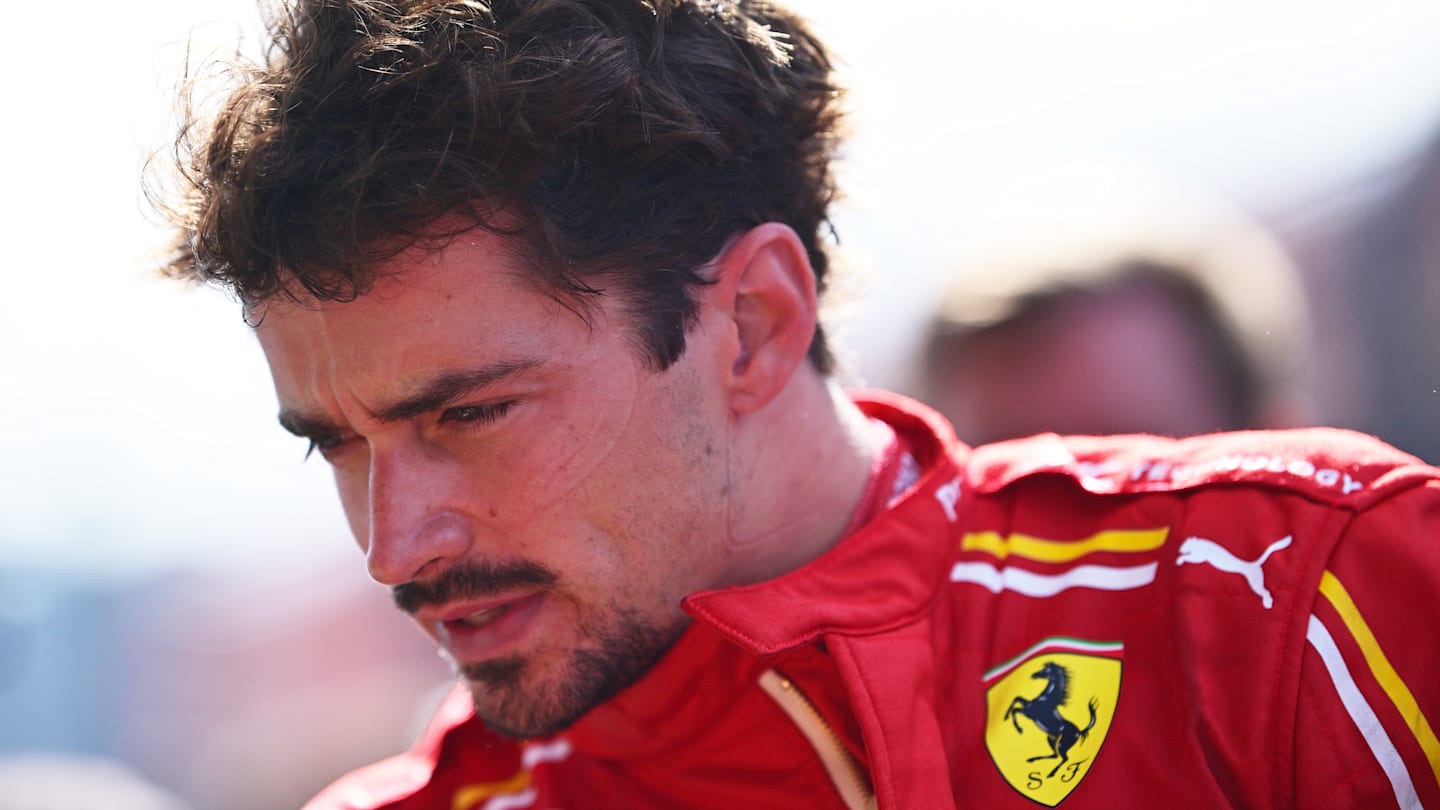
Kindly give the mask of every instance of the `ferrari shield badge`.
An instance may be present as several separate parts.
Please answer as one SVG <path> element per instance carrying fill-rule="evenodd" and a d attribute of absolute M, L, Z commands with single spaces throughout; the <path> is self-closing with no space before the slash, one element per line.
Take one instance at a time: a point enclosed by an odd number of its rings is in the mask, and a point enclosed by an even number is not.
<path fill-rule="evenodd" d="M 1058 806 L 1080 783 L 1089 772 L 1110 729 L 1118 701 L 1121 677 L 1122 644 L 1050 637 L 985 674 L 987 710 L 985 742 L 990 757 L 1006 781 L 1023 796 L 1047 807 Z"/>

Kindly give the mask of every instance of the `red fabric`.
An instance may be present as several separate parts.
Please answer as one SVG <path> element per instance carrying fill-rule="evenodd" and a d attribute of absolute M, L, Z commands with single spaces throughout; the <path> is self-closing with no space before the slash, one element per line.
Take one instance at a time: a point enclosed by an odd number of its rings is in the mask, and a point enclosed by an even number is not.
<path fill-rule="evenodd" d="M 350 775 L 313 802 L 310 808 L 485 808 L 455 801 L 464 786 L 519 778 L 490 808 L 839 807 L 835 791 L 805 739 L 754 682 L 770 666 L 791 678 L 819 707 L 871 772 L 880 808 L 1038 807 L 1036 785 L 1065 785 L 1063 807 L 1395 807 L 1397 790 L 1352 717 L 1313 639 L 1317 622 L 1328 633 L 1422 805 L 1440 807 L 1440 787 L 1412 715 L 1406 716 L 1320 584 L 1326 571 L 1343 583 L 1391 666 L 1433 728 L 1440 718 L 1440 645 L 1436 641 L 1440 472 L 1364 436 L 1329 430 L 1239 434 L 1176 440 L 1141 437 L 1067 439 L 1045 436 L 968 451 L 933 412 L 897 396 L 868 392 L 858 398 L 866 412 L 890 425 L 924 472 L 910 490 L 812 564 L 766 583 L 689 597 L 694 626 L 648 677 L 554 740 L 519 745 L 499 740 L 453 709 L 409 755 Z M 987 690 L 1018 682 L 1026 699 L 1042 700 L 1039 659 L 1066 648 L 1115 678 L 1113 695 L 1077 678 L 1061 716 L 1083 727 L 1093 697 L 1101 724 L 1073 743 L 1067 762 L 990 753 L 990 737 L 1041 757 L 1050 751 L 1038 720 L 988 716 Z M 1108 532 L 1160 539 L 1149 546 L 1107 545 Z M 1053 589 L 1079 576 L 1090 584 Z M 1000 761 L 1020 776 L 1008 783 Z M 866 502 L 889 496 L 880 486 Z"/>

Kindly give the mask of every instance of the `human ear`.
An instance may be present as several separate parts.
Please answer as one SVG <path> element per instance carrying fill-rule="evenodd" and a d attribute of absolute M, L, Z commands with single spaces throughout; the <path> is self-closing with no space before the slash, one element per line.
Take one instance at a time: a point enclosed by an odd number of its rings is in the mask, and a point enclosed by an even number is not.
<path fill-rule="evenodd" d="M 757 410 L 778 395 L 806 359 L 819 317 L 815 277 L 804 244 L 789 226 L 771 222 L 754 227 L 730 244 L 720 258 L 716 283 L 711 290 L 717 306 L 729 320 L 736 340 L 730 362 L 728 384 L 731 407 L 737 414 Z"/>

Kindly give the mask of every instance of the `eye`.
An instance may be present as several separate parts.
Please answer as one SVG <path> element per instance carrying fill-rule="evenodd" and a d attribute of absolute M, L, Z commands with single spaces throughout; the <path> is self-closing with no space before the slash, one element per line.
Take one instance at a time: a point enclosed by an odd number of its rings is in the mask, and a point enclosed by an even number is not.
<path fill-rule="evenodd" d="M 317 436 L 310 438 L 304 458 L 307 461 L 314 452 L 319 451 L 322 456 L 329 459 L 332 452 L 342 444 L 344 443 L 344 439 L 338 437 L 328 436 Z"/>
<path fill-rule="evenodd" d="M 449 408 L 443 411 L 438 421 L 442 424 L 446 423 L 484 425 L 492 423 L 506 415 L 513 406 L 517 404 L 513 399 L 491 404 L 461 406 Z"/>

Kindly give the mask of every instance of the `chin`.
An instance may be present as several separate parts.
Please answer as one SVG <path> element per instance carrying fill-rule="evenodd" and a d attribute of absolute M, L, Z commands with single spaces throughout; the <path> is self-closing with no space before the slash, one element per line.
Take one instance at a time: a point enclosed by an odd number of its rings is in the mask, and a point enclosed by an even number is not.
<path fill-rule="evenodd" d="M 496 733 L 519 740 L 548 737 L 563 732 L 589 712 L 644 676 L 676 641 L 684 630 L 684 623 L 672 628 L 660 628 L 642 621 L 632 612 L 619 612 L 617 621 L 610 623 L 602 633 L 585 632 L 592 645 L 570 652 L 563 664 L 548 673 L 541 663 L 529 657 L 505 657 L 461 666 L 459 672 L 469 685 L 477 715 Z"/>

